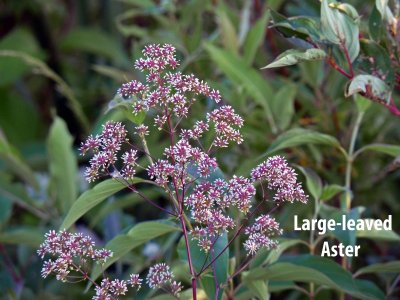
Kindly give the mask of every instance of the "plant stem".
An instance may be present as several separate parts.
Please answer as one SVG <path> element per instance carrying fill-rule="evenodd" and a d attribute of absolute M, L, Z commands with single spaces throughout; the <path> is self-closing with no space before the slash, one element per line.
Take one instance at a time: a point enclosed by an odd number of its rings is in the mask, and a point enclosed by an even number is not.
<path fill-rule="evenodd" d="M 191 279 L 192 283 L 192 288 L 193 300 L 197 300 L 197 289 L 196 274 L 193 267 L 192 259 L 191 255 L 189 242 L 188 237 L 188 233 L 187 231 L 185 219 L 184 220 L 182 213 L 179 218 L 180 218 L 181 225 L 185 242 L 185 244 L 188 260 L 189 266 L 189 270 L 192 277 Z"/>
<path fill-rule="evenodd" d="M 151 165 L 152 163 L 153 165 L 153 160 L 148 147 L 146 139 L 144 135 L 145 134 L 141 135 L 140 135 L 142 142 L 144 150 L 145 153 L 148 158 L 148 159 Z"/>
<path fill-rule="evenodd" d="M 364 111 L 359 111 L 353 128 L 350 142 L 348 152 L 346 165 L 345 182 L 346 193 L 345 198 L 345 203 L 341 202 L 342 210 L 347 214 L 351 209 L 352 194 L 351 187 L 351 176 L 354 158 L 355 143 L 357 138 L 362 120 L 364 115 Z M 342 266 L 346 271 L 350 266 L 350 264 L 345 256 L 342 259 Z M 345 294 L 341 292 L 340 299 L 345 300 Z"/>
<path fill-rule="evenodd" d="M 353 128 L 351 139 L 348 152 L 346 167 L 345 181 L 346 195 L 346 199 L 345 206 L 341 208 L 349 211 L 351 208 L 352 193 L 351 192 L 351 176 L 354 157 L 355 144 L 358 134 L 359 130 L 364 114 L 364 112 L 358 112 L 357 118 L 355 124 Z"/>

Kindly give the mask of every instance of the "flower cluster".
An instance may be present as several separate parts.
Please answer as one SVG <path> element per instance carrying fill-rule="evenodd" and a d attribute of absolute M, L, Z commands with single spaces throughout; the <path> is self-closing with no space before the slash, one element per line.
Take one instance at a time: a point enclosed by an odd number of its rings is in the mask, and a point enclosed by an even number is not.
<path fill-rule="evenodd" d="M 243 123 L 243 119 L 239 115 L 235 114 L 234 109 L 230 106 L 225 105 L 213 111 L 207 115 L 208 121 L 214 123 L 215 130 L 216 134 L 216 138 L 214 144 L 218 147 L 227 147 L 229 142 L 229 141 L 233 141 L 237 143 L 237 144 L 241 144 L 243 140 L 242 136 L 238 129 L 235 129 L 235 127 L 242 127 Z"/>
<path fill-rule="evenodd" d="M 81 146 L 80 150 L 83 155 L 92 150 L 94 154 L 90 161 L 90 167 L 86 168 L 85 175 L 89 182 L 93 181 L 99 178 L 100 176 L 109 174 L 111 168 L 117 160 L 117 155 L 121 148 L 122 143 L 126 141 L 127 132 L 124 126 L 119 122 L 108 122 L 103 126 L 103 130 L 101 134 L 94 137 L 90 136 Z"/>
<path fill-rule="evenodd" d="M 81 276 L 83 280 L 88 279 L 86 267 L 89 261 L 93 261 L 102 264 L 106 262 L 108 258 L 112 257 L 112 251 L 105 249 L 95 249 L 95 245 L 93 241 L 89 236 L 85 236 L 80 233 L 70 233 L 66 231 L 55 232 L 53 229 L 45 235 L 45 241 L 40 246 L 37 252 L 42 259 L 47 255 L 51 255 L 54 259 L 50 259 L 44 262 L 41 274 L 44 279 L 51 274 L 55 274 L 57 280 L 65 282 L 72 278 L 76 278 Z M 132 274 L 128 281 L 116 279 L 112 280 L 105 278 L 102 280 L 101 285 L 95 285 L 95 290 L 96 294 L 93 298 L 94 300 L 113 299 L 117 299 L 119 295 L 124 295 L 127 291 L 127 284 L 139 289 L 142 281 L 137 274 Z"/>
<path fill-rule="evenodd" d="M 172 280 L 174 276 L 169 266 L 164 263 L 160 263 L 150 267 L 148 274 L 146 278 L 146 281 L 150 288 L 155 289 L 163 288 L 168 290 L 172 295 L 177 296 L 182 288 L 181 283 Z"/>
<path fill-rule="evenodd" d="M 175 47 L 167 45 L 148 45 L 143 51 L 144 57 L 135 61 L 135 68 L 146 73 L 146 83 L 134 80 L 122 85 L 118 92 L 122 96 L 132 102 L 133 113 L 152 110 L 155 127 L 167 133 L 170 144 L 163 152 L 163 157 L 156 159 L 150 156 L 146 147 L 145 136 L 149 134 L 148 126 L 142 124 L 135 128 L 145 147 L 144 155 L 149 156 L 150 165 L 146 169 L 149 177 L 165 190 L 172 199 L 174 214 L 181 217 L 184 207 L 189 211 L 195 224 L 191 234 L 204 251 L 209 251 L 214 241 L 223 233 L 234 229 L 237 225 L 229 214 L 234 208 L 248 218 L 256 212 L 251 212 L 252 200 L 256 194 L 255 184 L 261 183 L 264 196 L 268 195 L 264 189 L 274 192 L 274 201 L 306 202 L 307 198 L 293 168 L 289 167 L 284 157 L 273 156 L 252 170 L 250 178 L 235 176 L 229 179 L 210 179 L 218 166 L 217 159 L 210 154 L 217 148 L 227 147 L 231 142 L 241 144 L 243 140 L 240 129 L 243 125 L 243 120 L 230 105 L 217 106 L 221 98 L 219 92 L 210 88 L 207 83 L 200 80 L 193 75 L 185 75 L 179 72 L 172 72 L 180 64 L 175 56 Z M 95 153 L 87 172 L 89 181 L 96 179 L 99 173 L 107 173 L 109 168 L 115 168 L 116 154 L 121 148 L 121 144 L 126 138 L 126 131 L 120 123 L 107 123 L 102 134 L 88 139 L 82 146 L 82 153 L 91 150 Z M 280 234 L 280 229 L 274 219 L 267 216 L 262 215 L 244 231 L 248 238 L 244 245 L 248 254 L 253 254 L 262 247 L 270 248 L 276 244 L 268 236 Z M 205 115 L 204 119 L 195 121 L 191 127 L 183 128 L 181 120 L 187 116 L 192 105 L 200 95 L 214 100 L 216 107 Z M 121 156 L 123 166 L 119 171 L 114 169 L 113 174 L 126 179 L 134 177 L 138 154 L 137 150 L 129 150 Z M 156 265 L 149 274 L 148 283 L 155 287 L 157 280 L 168 278 L 168 268 L 164 265 Z M 154 273 L 162 277 L 149 276 Z M 175 141 L 177 133 L 179 139 Z"/>
<path fill-rule="evenodd" d="M 111 300 L 118 299 L 118 296 L 125 295 L 128 291 L 128 285 L 137 289 L 138 290 L 141 288 L 142 279 L 140 279 L 138 274 L 131 274 L 129 280 L 121 280 L 117 279 L 111 280 L 108 278 L 103 279 L 100 285 L 95 286 L 95 296 L 91 299 L 96 300 Z"/>
<path fill-rule="evenodd" d="M 196 185 L 193 191 L 185 200 L 185 205 L 191 212 L 193 220 L 199 224 L 191 233 L 193 238 L 198 240 L 200 247 L 207 252 L 213 240 L 223 233 L 235 227 L 235 223 L 233 219 L 224 212 L 228 207 L 234 207 L 246 214 L 251 206 L 251 200 L 256 191 L 249 179 L 235 176 L 228 181 L 222 179 L 218 179 L 213 182 L 204 181 Z"/>
<path fill-rule="evenodd" d="M 293 202 L 296 200 L 305 203 L 307 202 L 307 197 L 302 189 L 301 184 L 297 182 L 297 175 L 293 168 L 289 167 L 286 160 L 280 156 L 274 156 L 269 158 L 264 162 L 252 170 L 251 176 L 254 181 L 259 181 L 266 180 L 268 183 L 268 188 L 276 191 L 274 198 L 277 201 L 286 201 Z"/>
<path fill-rule="evenodd" d="M 244 247 L 248 253 L 248 255 L 252 255 L 256 254 L 259 249 L 263 247 L 269 249 L 276 246 L 277 242 L 269 238 L 273 235 L 278 235 L 282 234 L 282 230 L 280 228 L 279 223 L 276 222 L 276 220 L 268 215 L 262 215 L 257 218 L 253 224 L 245 229 L 245 234 L 248 235 L 248 239 L 243 243 Z"/>
<path fill-rule="evenodd" d="M 94 243 L 90 237 L 77 233 L 73 234 L 66 231 L 61 231 L 56 233 L 53 229 L 45 235 L 45 242 L 41 244 L 38 250 L 39 256 L 43 259 L 47 253 L 58 259 L 54 260 L 51 259 L 45 262 L 42 271 L 42 277 L 45 278 L 52 273 L 56 274 L 57 280 L 65 281 L 71 271 L 79 271 L 83 264 L 90 260 L 103 264 L 106 260 L 112 256 L 112 252 L 106 249 L 94 249 Z"/>
<path fill-rule="evenodd" d="M 155 118 L 155 125 L 161 130 L 172 114 L 178 118 L 187 117 L 189 109 L 196 99 L 190 95 L 202 95 L 210 98 L 217 102 L 221 99 L 219 92 L 210 88 L 207 83 L 201 81 L 193 75 L 184 75 L 179 72 L 172 73 L 167 71 L 167 69 L 174 70 L 179 64 L 175 56 L 175 48 L 168 44 L 162 46 L 158 45 L 147 45 L 143 51 L 144 58 L 138 59 L 135 63 L 135 68 L 148 73 L 146 77 L 146 84 L 134 80 L 123 85 L 117 92 L 125 98 L 132 98 L 133 104 L 133 112 L 137 113 L 143 110 L 147 111 L 153 108 L 162 113 Z"/>

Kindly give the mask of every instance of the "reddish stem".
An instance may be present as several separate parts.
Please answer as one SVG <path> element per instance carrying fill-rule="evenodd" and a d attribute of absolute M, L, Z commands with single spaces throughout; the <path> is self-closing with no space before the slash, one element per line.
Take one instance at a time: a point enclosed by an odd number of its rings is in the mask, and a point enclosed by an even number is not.
<path fill-rule="evenodd" d="M 180 218 L 183 234 L 185 242 L 186 249 L 188 260 L 190 273 L 192 277 L 191 279 L 192 283 L 192 288 L 193 300 L 197 300 L 197 289 L 196 274 L 194 270 L 191 255 L 189 242 L 188 238 L 188 234 L 185 221 L 182 214 L 181 214 L 179 218 Z"/>
<path fill-rule="evenodd" d="M 354 76 L 354 72 L 352 63 L 350 57 L 349 52 L 345 45 L 344 46 L 344 43 L 342 48 L 343 48 L 346 59 L 349 66 L 349 70 L 350 74 L 349 74 L 351 77 L 352 79 Z"/>
<path fill-rule="evenodd" d="M 354 76 L 348 73 L 338 65 L 336 63 L 333 59 L 334 58 L 330 57 L 327 60 L 328 64 L 343 75 L 347 77 L 348 79 L 352 79 L 353 77 Z"/>
<path fill-rule="evenodd" d="M 186 221 L 184 217 L 184 213 L 182 208 L 184 200 L 184 195 L 179 194 L 177 182 L 175 178 L 173 178 L 173 183 L 179 207 L 177 207 L 177 211 L 179 211 L 179 217 L 183 233 L 188 260 L 189 268 L 190 273 L 192 277 L 191 279 L 192 283 L 192 290 L 193 300 L 197 300 L 197 281 L 196 272 L 194 271 L 189 242 L 188 237 L 188 233 L 186 225 Z M 175 130 L 171 123 L 170 115 L 167 110 L 165 112 L 167 116 L 167 123 L 169 130 L 169 134 L 171 146 L 171 148 L 174 144 L 174 134 Z M 171 158 L 175 165 L 175 160 L 173 154 Z"/>

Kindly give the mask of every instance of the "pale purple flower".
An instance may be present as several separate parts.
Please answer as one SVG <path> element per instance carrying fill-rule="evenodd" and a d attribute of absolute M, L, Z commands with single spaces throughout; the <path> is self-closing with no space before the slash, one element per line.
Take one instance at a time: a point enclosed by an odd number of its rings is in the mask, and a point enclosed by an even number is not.
<path fill-rule="evenodd" d="M 177 297 L 179 296 L 179 292 L 182 290 L 182 286 L 180 282 L 173 281 L 174 276 L 168 265 L 164 263 L 158 263 L 149 268 L 149 272 L 146 278 L 146 282 L 150 288 L 155 289 L 163 288 L 169 292 L 173 295 Z"/>
<path fill-rule="evenodd" d="M 276 220 L 268 215 L 262 215 L 257 218 L 252 225 L 248 226 L 245 230 L 245 234 L 248 235 L 248 239 L 243 243 L 245 249 L 248 253 L 248 255 L 252 255 L 256 254 L 259 249 L 264 248 L 270 249 L 277 246 L 277 242 L 271 239 L 270 236 L 281 235 L 282 231 L 280 228 L 279 223 L 276 222 Z"/>
<path fill-rule="evenodd" d="M 136 131 L 139 136 L 144 136 L 149 135 L 149 133 L 148 126 L 147 126 L 143 124 L 140 125 L 136 127 L 135 126 Z"/>
<path fill-rule="evenodd" d="M 90 161 L 90 166 L 85 169 L 85 176 L 89 182 L 95 181 L 97 179 L 101 176 L 108 174 L 109 170 L 117 160 L 117 155 L 121 148 L 121 146 L 126 140 L 127 131 L 122 123 L 118 122 L 108 122 L 103 125 L 103 130 L 101 134 L 96 136 L 95 138 L 91 136 L 82 144 L 80 149 L 83 155 L 87 153 L 90 149 L 94 154 Z"/>
<path fill-rule="evenodd" d="M 277 201 L 287 201 L 291 202 L 298 201 L 306 203 L 308 198 L 305 194 L 300 183 L 297 182 L 297 175 L 294 169 L 287 165 L 287 161 L 282 157 L 277 155 L 269 158 L 251 171 L 251 176 L 253 181 L 267 181 L 268 188 L 277 192 L 273 198 Z"/>
<path fill-rule="evenodd" d="M 132 287 L 136 287 L 138 291 L 141 287 L 142 283 L 142 279 L 139 278 L 139 274 L 131 274 L 129 280 L 127 280 L 128 284 L 132 286 Z"/>
<path fill-rule="evenodd" d="M 149 286 L 151 288 L 159 288 L 170 283 L 173 277 L 173 273 L 170 271 L 170 267 L 166 264 L 164 263 L 160 263 L 152 266 L 149 270 L 148 274 L 146 278 L 146 282 Z"/>

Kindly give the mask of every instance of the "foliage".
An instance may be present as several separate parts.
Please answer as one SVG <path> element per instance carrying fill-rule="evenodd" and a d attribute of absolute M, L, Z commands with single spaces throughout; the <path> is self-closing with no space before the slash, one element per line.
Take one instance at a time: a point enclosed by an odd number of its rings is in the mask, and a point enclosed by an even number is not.
<path fill-rule="evenodd" d="M 144 45 L 169 43 L 175 46 L 181 63 L 179 70 L 186 74 L 192 73 L 220 91 L 225 104 L 231 105 L 245 120 L 242 130 L 245 143 L 216 153 L 220 169 L 212 176 L 229 178 L 229 174 L 248 175 L 251 169 L 271 155 L 283 155 L 296 165 L 309 197 L 308 204 L 282 205 L 272 212 L 284 231 L 277 250 L 262 250 L 250 261 L 241 245 L 245 240 L 245 234 L 234 241 L 220 261 L 227 282 L 221 289 L 229 299 L 337 299 L 345 294 L 358 299 L 397 299 L 399 274 L 399 168 L 398 83 L 398 10 L 395 1 L 356 0 L 346 3 L 330 1 L 227 1 L 201 0 L 183 1 L 123 0 L 59 2 L 37 0 L 33 1 L 5 1 L 0 6 L 3 27 L 0 31 L 0 255 L 0 299 L 91 299 L 93 292 L 84 293 L 85 283 L 62 284 L 51 278 L 40 279 L 41 261 L 35 252 L 50 229 L 64 228 L 90 236 L 99 246 L 113 250 L 114 256 L 106 264 L 109 277 L 127 279 L 133 273 L 145 279 L 151 266 L 162 261 L 169 264 L 177 282 L 182 282 L 181 299 L 191 299 L 191 281 L 180 228 L 175 226 L 176 219 L 150 205 L 138 193 L 131 193 L 120 183 L 112 179 L 89 185 L 83 180 L 87 159 L 77 155 L 79 145 L 87 136 L 101 133 L 103 124 L 110 120 L 123 122 L 130 133 L 139 124 L 154 117 L 151 113 L 133 117 L 125 99 L 116 93 L 123 82 L 146 79 L 141 72 L 132 72 L 133 61 L 141 56 Z M 339 218 L 344 214 L 353 219 L 383 219 L 393 214 L 393 231 L 367 231 L 349 232 L 337 230 L 321 235 L 315 232 L 293 232 L 293 217 L 296 213 L 300 219 L 321 218 Z M 323 241 L 361 246 L 360 256 L 350 259 L 320 257 Z M 171 208 L 159 187 L 138 178 L 138 185 L 143 195 L 165 210 Z M 152 134 L 147 137 L 147 147 L 159 158 L 169 142 L 165 134 L 151 127 Z M 198 299 L 212 298 L 216 291 L 213 272 L 209 269 L 198 282 Z M 215 108 L 212 100 L 205 98 L 193 107 L 195 113 L 184 122 L 189 127 Z M 166 295 L 150 289 L 144 284 L 140 291 L 127 294 L 128 299 L 169 299 Z M 102 275 L 99 264 L 90 269 L 92 279 Z M 192 241 L 193 254 L 204 259 L 204 252 L 198 251 L 196 241 Z M 233 238 L 231 233 L 218 240 L 223 244 Z M 257 203 L 263 198 L 260 192 L 251 200 Z M 136 177 L 145 178 L 145 172 L 137 171 Z M 147 164 L 145 157 L 139 157 L 138 163 Z M 138 136 L 127 135 L 139 142 Z"/>

